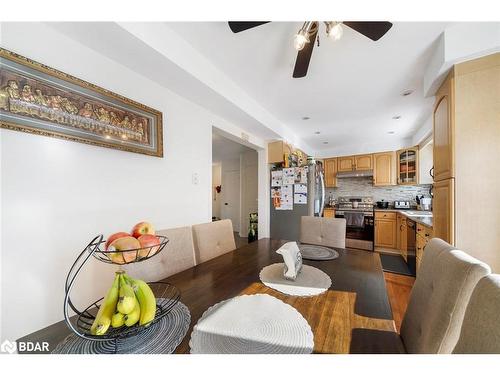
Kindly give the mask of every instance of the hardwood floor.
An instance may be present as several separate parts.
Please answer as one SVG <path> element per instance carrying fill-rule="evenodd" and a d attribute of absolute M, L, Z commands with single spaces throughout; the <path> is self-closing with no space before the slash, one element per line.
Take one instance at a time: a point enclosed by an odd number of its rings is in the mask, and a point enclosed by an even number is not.
<path fill-rule="evenodd" d="M 411 290 L 415 281 L 414 277 L 395 274 L 394 273 L 384 272 L 384 278 L 386 282 L 387 291 L 397 331 L 399 334 L 401 325 L 409 300 Z"/>
<path fill-rule="evenodd" d="M 234 232 L 234 235 L 236 247 L 237 248 L 241 247 L 247 244 L 248 244 L 248 239 L 244 237 L 240 237 L 238 232 Z"/>

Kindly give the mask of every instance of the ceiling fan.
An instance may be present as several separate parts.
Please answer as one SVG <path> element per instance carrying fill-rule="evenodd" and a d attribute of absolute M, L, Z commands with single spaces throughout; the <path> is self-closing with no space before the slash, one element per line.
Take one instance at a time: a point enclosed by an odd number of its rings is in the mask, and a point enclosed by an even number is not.
<path fill-rule="evenodd" d="M 316 21 L 306 21 L 298 32 L 294 38 L 294 47 L 298 52 L 292 78 L 300 78 L 306 76 L 315 42 L 318 36 L 320 22 Z M 347 21 L 340 22 L 330 21 L 326 21 L 326 35 L 335 40 L 341 39 L 343 32 L 343 25 L 347 26 L 374 41 L 378 40 L 387 33 L 392 26 L 392 23 L 384 21 L 363 22 Z M 269 23 L 269 21 L 262 22 L 256 22 L 241 21 L 237 22 L 228 22 L 230 28 L 235 34 L 264 24 Z"/>

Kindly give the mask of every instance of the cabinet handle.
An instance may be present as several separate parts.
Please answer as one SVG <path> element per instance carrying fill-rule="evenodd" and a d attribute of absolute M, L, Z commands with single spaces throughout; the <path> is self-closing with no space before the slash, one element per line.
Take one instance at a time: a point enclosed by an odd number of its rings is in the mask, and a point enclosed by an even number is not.
<path fill-rule="evenodd" d="M 427 233 L 426 232 L 425 237 L 429 237 L 429 234 Z"/>
<path fill-rule="evenodd" d="M 420 232 L 422 230 L 419 228 L 417 228 L 417 231 Z"/>

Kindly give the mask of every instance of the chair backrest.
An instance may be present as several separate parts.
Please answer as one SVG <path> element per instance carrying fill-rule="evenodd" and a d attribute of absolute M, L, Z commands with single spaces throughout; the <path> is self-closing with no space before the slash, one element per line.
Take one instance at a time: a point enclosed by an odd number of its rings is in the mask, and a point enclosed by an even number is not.
<path fill-rule="evenodd" d="M 300 241 L 302 243 L 332 247 L 345 248 L 346 236 L 346 220 L 342 218 L 328 218 L 309 216 L 301 216 Z"/>
<path fill-rule="evenodd" d="M 485 264 L 461 251 L 456 249 L 441 239 L 436 238 L 429 241 L 425 249 L 420 268 L 410 296 L 408 307 L 401 326 L 401 337 L 408 353 L 426 353 L 430 354 L 445 353 L 451 353 L 457 342 L 466 307 L 474 288 L 480 279 L 490 273 L 490 268 Z"/>
<path fill-rule="evenodd" d="M 193 237 L 191 227 L 188 226 L 157 231 L 157 234 L 168 237 L 169 242 L 161 252 L 152 259 L 141 262 L 129 264 L 124 267 L 133 277 L 141 279 L 145 281 L 157 281 L 192 267 L 195 265 Z"/>
<path fill-rule="evenodd" d="M 236 249 L 232 223 L 232 221 L 228 219 L 207 223 L 192 226 L 193 231 L 195 248 L 195 259 L 198 264 L 219 256 Z"/>
<path fill-rule="evenodd" d="M 465 354 L 468 353 L 500 354 L 500 325 L 499 321 L 500 309 L 500 275 L 489 275 L 480 280 L 473 292 L 466 310 L 459 339 L 453 353 Z"/>

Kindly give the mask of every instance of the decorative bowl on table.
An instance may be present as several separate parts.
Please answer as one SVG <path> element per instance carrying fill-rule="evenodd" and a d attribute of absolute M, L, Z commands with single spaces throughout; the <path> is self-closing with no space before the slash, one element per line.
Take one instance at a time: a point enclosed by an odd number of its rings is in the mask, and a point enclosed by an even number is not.
<path fill-rule="evenodd" d="M 103 262 L 111 264 L 121 265 L 144 261 L 156 255 L 162 251 L 169 242 L 168 238 L 160 235 L 156 235 L 160 241 L 159 244 L 128 250 L 117 250 L 112 247 L 110 247 L 106 250 L 104 246 L 106 241 L 101 238 L 96 244 L 98 248 L 91 253 L 94 257 Z M 89 246 L 89 252 L 91 251 L 91 247 Z"/>

